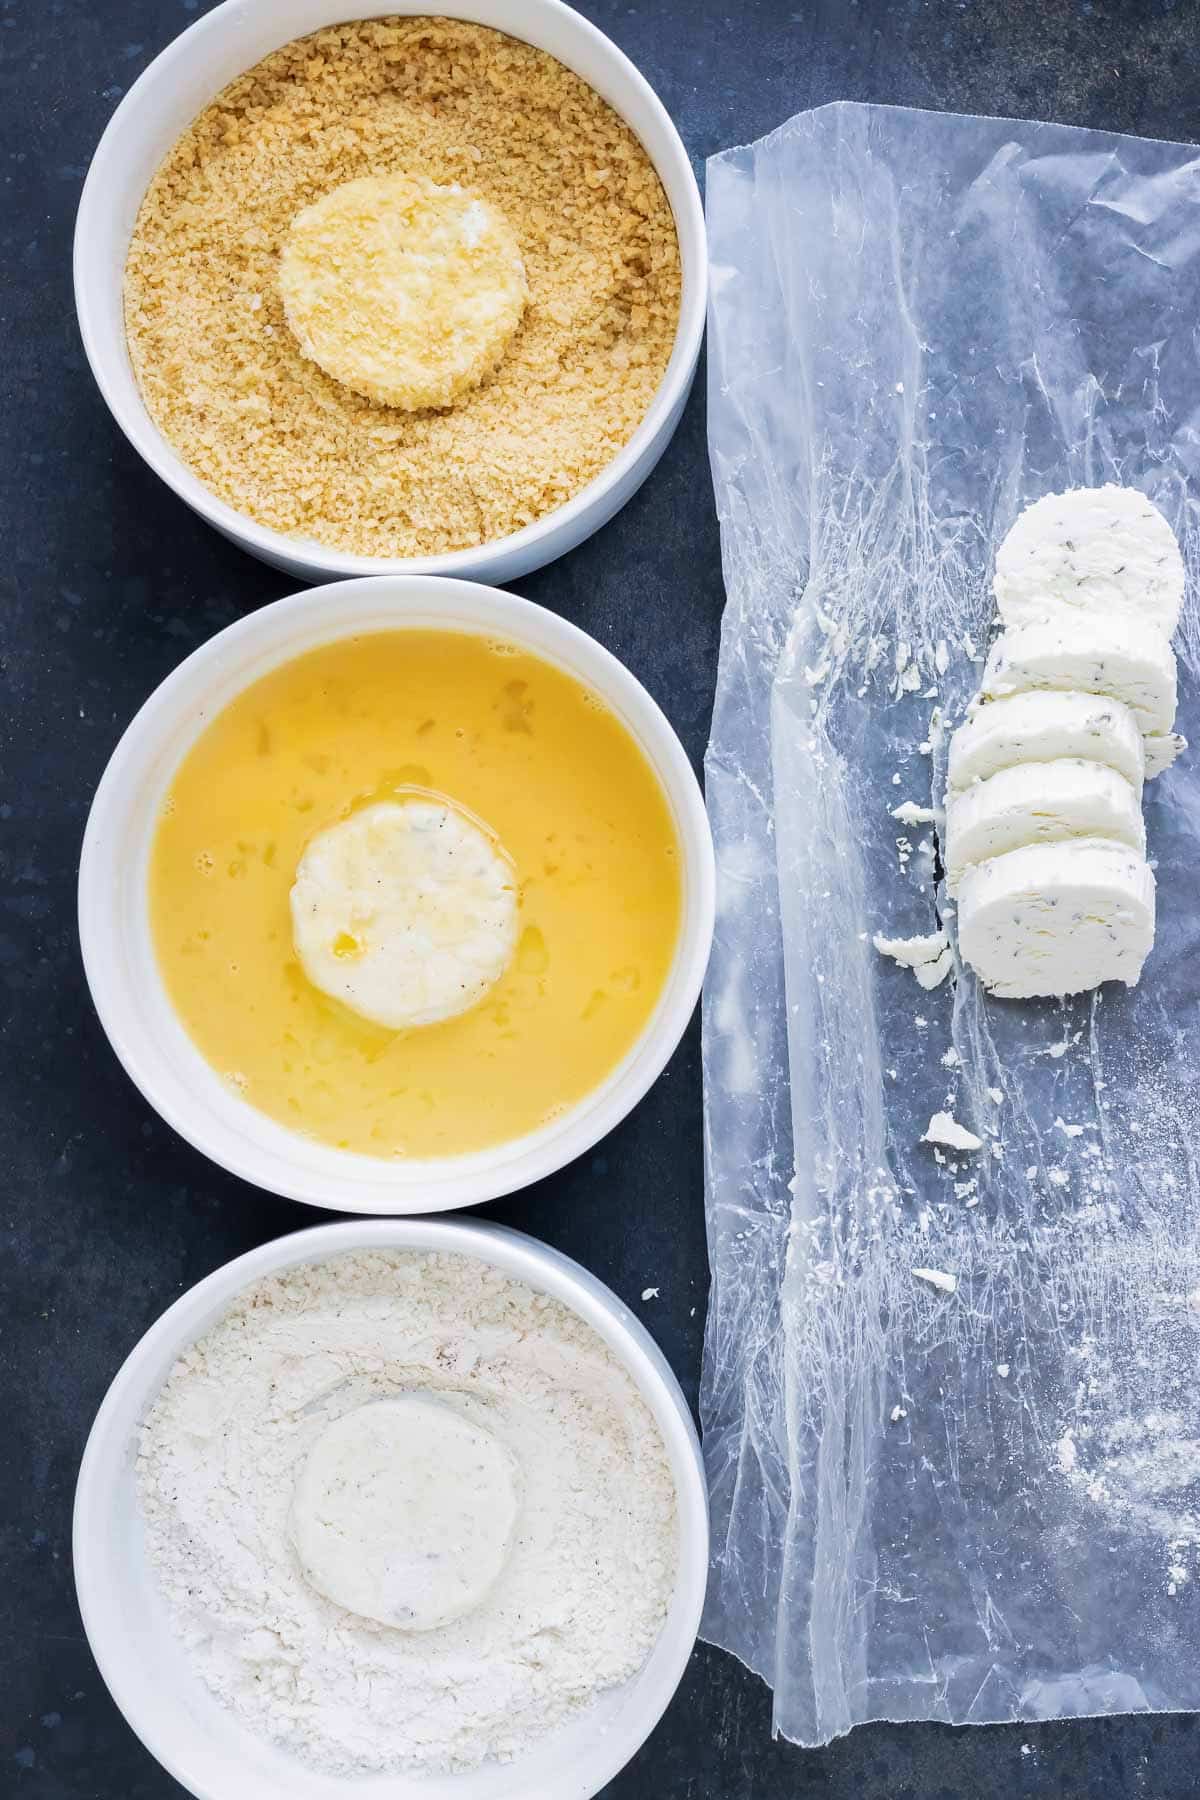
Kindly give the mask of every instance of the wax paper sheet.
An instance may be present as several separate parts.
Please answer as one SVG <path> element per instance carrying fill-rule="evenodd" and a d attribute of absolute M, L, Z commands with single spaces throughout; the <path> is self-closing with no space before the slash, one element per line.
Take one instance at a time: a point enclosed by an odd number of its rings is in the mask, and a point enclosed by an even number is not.
<path fill-rule="evenodd" d="M 718 925 L 704 1016 L 708 1208 L 713 1284 L 702 1397 L 713 1516 L 713 1563 L 704 1630 L 773 1685 L 777 1730 L 816 1745 L 867 1719 L 1014 1720 L 1200 1704 L 1200 747 L 1145 791 L 1149 844 L 1158 875 L 1159 935 L 1139 988 L 1036 1004 L 989 1001 L 966 970 L 931 993 L 872 949 L 870 934 L 931 932 L 938 916 L 931 826 L 900 827 L 890 808 L 941 796 L 947 731 L 976 687 L 993 616 L 989 588 L 995 546 L 1022 506 L 1047 491 L 1112 480 L 1138 485 L 1164 508 L 1200 569 L 1200 153 L 1190 148 L 1041 125 L 840 104 L 795 118 L 768 139 L 711 160 L 710 442 L 728 593 L 707 782 L 719 864 Z M 1179 638 L 1182 729 L 1200 744 L 1197 611 L 1191 595 Z M 985 1139 L 979 1154 L 935 1153 L 920 1135 L 942 1107 Z"/>

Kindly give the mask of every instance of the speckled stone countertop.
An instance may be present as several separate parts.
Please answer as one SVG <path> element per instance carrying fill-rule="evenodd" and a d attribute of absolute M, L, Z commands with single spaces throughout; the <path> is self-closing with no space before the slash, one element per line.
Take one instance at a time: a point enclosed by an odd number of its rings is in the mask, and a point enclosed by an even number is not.
<path fill-rule="evenodd" d="M 204 637 L 292 585 L 211 533 L 146 470 L 113 426 L 88 373 L 75 330 L 70 283 L 70 232 L 85 164 L 115 103 L 147 62 L 203 8 L 191 0 L 4 0 L 0 10 L 0 134 L 4 178 L 0 502 L 6 557 L 0 632 L 0 1142 L 5 1150 L 0 1366 L 9 1435 L 0 1475 L 3 1698 L 0 1702 L 0 1795 L 30 1800 L 163 1800 L 183 1792 L 135 1741 L 106 1694 L 82 1637 L 70 1574 L 71 1499 L 79 1456 L 94 1410 L 127 1349 L 180 1290 L 237 1253 L 321 1216 L 246 1188 L 193 1153 L 152 1115 L 122 1073 L 93 1018 L 79 961 L 74 919 L 76 859 L 89 797 L 119 733 L 147 692 Z M 840 98 L 1046 118 L 1179 139 L 1200 134 L 1200 15 L 1193 0 L 707 0 L 585 1 L 583 7 L 643 68 L 676 120 L 699 170 L 709 153 L 764 133 L 798 110 Z M 701 1648 L 669 1713 L 642 1752 L 607 1791 L 612 1800 L 961 1800 L 1192 1795 L 1196 1790 L 1196 1720 L 1135 1718 L 1008 1728 L 870 1727 L 817 1754 L 771 1742 L 768 1692 L 728 1657 Z M 659 1084 L 598 1153 L 488 1214 L 527 1229 L 589 1265 L 644 1317 L 695 1398 L 706 1282 L 701 1160 L 699 1038 L 695 1023 Z M 678 436 L 647 486 L 591 543 L 518 587 L 593 632 L 631 666 L 665 707 L 698 767 L 707 735 L 723 596 L 699 385 Z"/>

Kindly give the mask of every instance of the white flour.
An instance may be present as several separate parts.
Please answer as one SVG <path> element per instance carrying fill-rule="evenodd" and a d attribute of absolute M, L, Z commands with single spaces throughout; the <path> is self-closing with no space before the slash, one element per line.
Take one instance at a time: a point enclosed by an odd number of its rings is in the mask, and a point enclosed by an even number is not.
<path fill-rule="evenodd" d="M 590 1328 L 563 1306 L 467 1257 L 384 1252 L 343 1256 L 260 1282 L 176 1364 L 144 1427 L 138 1471 L 148 1550 L 177 1629 L 204 1681 L 250 1726 L 331 1772 L 466 1768 L 492 1755 L 508 1759 L 605 1688 L 634 1674 L 656 1640 L 672 1590 L 677 1557 L 674 1489 L 660 1434 L 631 1380 Z M 368 1401 L 410 1390 L 434 1391 L 491 1430 L 518 1459 L 524 1483 L 523 1508 L 509 1562 L 479 1610 L 456 1622 L 415 1636 L 372 1624 L 324 1600 L 302 1577 L 286 1528 L 294 1481 L 313 1441 L 330 1420 Z"/>

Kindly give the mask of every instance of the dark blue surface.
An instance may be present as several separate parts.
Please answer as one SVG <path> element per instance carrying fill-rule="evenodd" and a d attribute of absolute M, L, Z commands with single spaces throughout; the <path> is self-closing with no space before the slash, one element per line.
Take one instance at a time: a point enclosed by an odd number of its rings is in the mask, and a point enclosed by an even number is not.
<path fill-rule="evenodd" d="M 253 1191 L 213 1169 L 153 1118 L 120 1071 L 92 1015 L 79 963 L 73 915 L 78 845 L 91 792 L 121 729 L 152 686 L 211 632 L 292 585 L 204 528 L 139 462 L 112 425 L 87 372 L 74 327 L 69 270 L 71 224 L 87 159 L 114 104 L 151 57 L 198 13 L 197 0 L 0 0 L 0 155 L 3 171 L 0 385 L 0 523 L 6 555 L 0 622 L 0 1193 L 0 1382 L 7 1435 L 0 1467 L 0 1800 L 165 1800 L 182 1792 L 139 1747 L 107 1697 L 84 1643 L 70 1583 L 70 1509 L 76 1466 L 93 1412 L 126 1350 L 181 1289 L 242 1250 L 322 1216 Z M 1185 140 L 1200 133 L 1200 10 L 1194 0 L 905 0 L 664 1 L 639 8 L 592 0 L 583 8 L 639 62 L 677 121 L 699 169 L 708 153 L 762 134 L 799 109 L 839 98 L 1034 116 Z M 984 1800 L 1031 1796 L 1170 1799 L 1197 1791 L 1195 1719 L 1129 1719 L 1022 1728 L 873 1727 L 818 1754 L 771 1743 L 767 1690 L 725 1656 L 702 1649 L 663 1725 L 609 1792 L 610 1800 Z M 529 1230 L 586 1263 L 645 1317 L 695 1399 L 705 1295 L 698 1035 L 695 1025 L 658 1086 L 599 1153 L 489 1214 Z M 593 542 L 518 587 L 596 634 L 634 669 L 666 708 L 698 766 L 707 733 L 722 595 L 699 384 L 680 433 L 647 487 Z"/>

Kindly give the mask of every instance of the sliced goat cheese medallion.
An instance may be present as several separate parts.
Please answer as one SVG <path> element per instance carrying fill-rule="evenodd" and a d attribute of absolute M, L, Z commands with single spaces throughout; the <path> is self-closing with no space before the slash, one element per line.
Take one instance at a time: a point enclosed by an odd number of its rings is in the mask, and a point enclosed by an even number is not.
<path fill-rule="evenodd" d="M 968 868 L 1027 845 L 1092 837 L 1112 839 L 1144 854 L 1145 836 L 1139 793 L 1123 775 L 1101 763 L 1069 758 L 1043 763 L 1025 763 L 1004 769 L 951 798 L 946 818 L 945 857 L 948 885 L 953 894 Z"/>
<path fill-rule="evenodd" d="M 1028 845 L 969 868 L 960 885 L 958 909 L 960 952 L 992 993 L 1004 999 L 1061 996 L 1087 991 L 1114 979 L 1135 986 L 1155 936 L 1155 885 L 1152 870 L 1137 851 L 1105 839 L 1088 838 L 1048 845 Z"/>
<path fill-rule="evenodd" d="M 1020 626 L 1047 619 L 1060 621 L 1081 615 L 1152 624 L 1169 639 L 1179 622 L 1186 577 L 1178 541 L 1162 512 L 1136 488 L 1108 485 L 1097 488 L 1081 488 L 1043 497 L 1020 515 L 998 550 L 993 591 L 1005 625 Z"/>
<path fill-rule="evenodd" d="M 416 796 L 372 804 L 314 835 L 301 857 L 290 897 L 294 945 L 305 974 L 315 987 L 374 1023 L 396 1030 L 444 1021 L 474 1007 L 506 970 L 517 943 L 518 886 L 512 862 L 483 826 L 448 802 Z"/>
<path fill-rule="evenodd" d="M 1080 758 L 1113 768 L 1140 791 L 1146 763 L 1142 734 L 1132 713 L 1122 701 L 1088 693 L 1041 690 L 1017 694 L 980 706 L 952 735 L 949 748 L 949 786 L 952 792 L 965 789 L 1016 763 L 1047 763 L 1062 757 Z"/>
<path fill-rule="evenodd" d="M 987 657 L 980 692 L 987 701 L 1035 690 L 1084 692 L 1120 700 L 1130 709 L 1144 735 L 1170 733 L 1176 712 L 1176 659 L 1164 635 L 1153 627 L 1128 620 L 1082 617 L 1061 623 L 1044 621 L 1007 630 L 995 641 Z"/>

